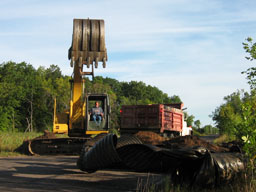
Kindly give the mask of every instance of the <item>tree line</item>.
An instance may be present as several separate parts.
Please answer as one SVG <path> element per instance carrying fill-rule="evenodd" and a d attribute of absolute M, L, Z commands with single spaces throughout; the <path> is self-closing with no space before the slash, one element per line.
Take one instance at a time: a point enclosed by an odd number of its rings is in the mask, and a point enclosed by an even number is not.
<path fill-rule="evenodd" d="M 256 67 L 251 67 L 241 73 L 246 75 L 246 78 L 250 87 L 250 91 L 239 90 L 229 95 L 224 97 L 224 104 L 218 106 L 212 114 L 212 118 L 215 122 L 218 129 L 219 128 L 221 134 L 224 134 L 235 137 L 238 140 L 244 143 L 244 148 L 247 154 L 252 157 L 256 154 Z M 256 57 L 256 43 L 254 43 L 252 38 L 248 37 L 243 44 L 243 47 L 248 56 L 245 58 L 250 61 L 255 61 Z"/>
<path fill-rule="evenodd" d="M 0 64 L 0 130 L 3 131 L 38 131 L 43 129 L 47 129 L 51 126 L 52 118 L 53 103 L 55 96 L 59 101 L 59 105 L 58 107 L 63 109 L 67 106 L 68 100 L 69 83 L 68 81 L 70 77 L 62 75 L 60 70 L 56 65 L 52 65 L 48 68 L 40 67 L 36 70 L 33 66 L 24 62 L 19 63 L 11 62 L 12 61 Z"/>
<path fill-rule="evenodd" d="M 60 69 L 57 65 L 52 65 L 48 68 L 42 67 L 35 69 L 32 65 L 25 62 L 17 63 L 10 61 L 0 64 L 0 131 L 41 131 L 47 129 L 52 129 L 53 113 L 54 97 L 57 101 L 57 111 L 61 112 L 69 107 L 70 89 L 70 76 L 63 75 Z M 164 93 L 156 87 L 140 82 L 135 81 L 127 82 L 119 82 L 118 80 L 106 77 L 97 76 L 92 80 L 86 79 L 85 83 L 86 91 L 92 93 L 106 93 L 110 96 L 111 108 L 111 128 L 118 128 L 120 119 L 119 112 L 122 105 L 135 104 L 148 104 L 171 103 L 178 103 L 182 101 L 178 95 L 168 96 L 168 94 Z"/>

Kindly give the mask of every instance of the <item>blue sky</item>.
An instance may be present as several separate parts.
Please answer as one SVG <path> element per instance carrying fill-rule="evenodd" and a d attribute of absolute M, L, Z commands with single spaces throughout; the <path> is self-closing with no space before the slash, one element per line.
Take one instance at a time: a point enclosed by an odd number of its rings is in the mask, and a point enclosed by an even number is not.
<path fill-rule="evenodd" d="M 223 103 L 223 97 L 237 90 L 242 89 L 249 90 L 245 77 L 240 73 L 254 64 L 244 60 L 246 55 L 242 47 L 242 43 L 249 36 L 256 38 L 256 1 L 252 0 L 156 0 L 132 0 L 128 1 L 108 0 L 96 0 L 92 1 L 82 0 L 22 0 L 0 0 L 0 52 L 0 63 L 11 60 L 17 62 L 25 61 L 36 67 L 41 66 L 49 67 L 52 63 L 58 65 L 65 75 L 71 75 L 72 71 L 67 56 L 68 49 L 71 45 L 73 25 L 73 18 L 105 19 L 106 43 L 108 54 L 107 68 L 100 67 L 95 73 L 106 77 L 116 78 L 121 81 L 142 81 L 149 85 L 156 86 L 169 95 L 179 95 L 190 113 L 204 125 L 213 123 L 209 116 L 214 111 L 216 107 Z"/>

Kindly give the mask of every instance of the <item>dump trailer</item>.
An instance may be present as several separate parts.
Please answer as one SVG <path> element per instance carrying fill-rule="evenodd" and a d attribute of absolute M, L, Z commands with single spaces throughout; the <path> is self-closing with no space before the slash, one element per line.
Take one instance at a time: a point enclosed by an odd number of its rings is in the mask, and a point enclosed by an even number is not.
<path fill-rule="evenodd" d="M 136 133 L 140 131 L 150 131 L 167 136 L 179 136 L 182 134 L 182 130 L 184 125 L 184 115 L 182 109 L 183 103 L 177 104 L 163 104 L 141 105 L 123 105 L 120 112 L 121 116 L 121 121 L 120 132 L 126 134 L 132 134 Z"/>
<path fill-rule="evenodd" d="M 79 154 L 82 145 L 91 140 L 91 135 L 98 135 L 107 134 L 109 129 L 110 115 L 110 105 L 108 95 L 103 93 L 89 93 L 86 88 L 85 85 L 86 76 L 92 76 L 94 79 L 94 68 L 98 68 L 100 61 L 105 69 L 106 65 L 107 57 L 107 51 L 105 45 L 105 27 L 104 20 L 92 19 L 73 19 L 73 29 L 72 44 L 68 51 L 68 57 L 70 61 L 70 65 L 73 69 L 73 70 L 70 82 L 71 87 L 69 108 L 62 112 L 58 113 L 56 109 L 57 101 L 55 100 L 54 106 L 53 129 L 53 133 L 67 133 L 69 137 L 67 138 L 46 138 L 34 139 L 30 141 L 28 147 L 31 154 L 54 154 L 58 153 L 65 154 Z M 98 102 L 103 111 L 102 120 L 100 124 L 96 124 L 93 120 L 90 113 L 92 107 Z"/>

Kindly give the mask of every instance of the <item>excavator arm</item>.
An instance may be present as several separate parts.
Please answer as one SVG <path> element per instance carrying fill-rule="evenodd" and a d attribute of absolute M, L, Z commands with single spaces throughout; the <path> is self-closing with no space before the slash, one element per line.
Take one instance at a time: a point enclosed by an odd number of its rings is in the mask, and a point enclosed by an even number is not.
<path fill-rule="evenodd" d="M 94 68 L 98 68 L 98 65 L 101 61 L 104 69 L 105 68 L 107 59 L 107 53 L 105 45 L 105 27 L 104 20 L 88 19 L 73 19 L 73 31 L 72 42 L 71 46 L 69 50 L 68 57 L 70 61 L 70 65 L 73 69 L 71 84 L 71 94 L 69 111 L 66 126 L 63 122 L 59 122 L 58 120 L 67 118 L 67 113 L 65 112 L 60 115 L 56 113 L 56 103 L 55 105 L 54 122 L 53 133 L 67 133 L 71 136 L 85 136 L 87 128 L 86 118 L 87 114 L 86 108 L 85 89 L 85 81 L 84 77 L 88 75 L 94 77 Z M 85 71 L 86 67 L 87 70 L 91 69 L 91 71 Z"/>
<path fill-rule="evenodd" d="M 32 154 L 79 154 L 84 143 L 87 145 L 92 145 L 100 138 L 104 136 L 104 134 L 108 133 L 110 108 L 108 95 L 103 93 L 99 94 L 89 93 L 85 90 L 85 76 L 89 75 L 93 77 L 94 75 L 94 68 L 98 68 L 99 62 L 102 62 L 104 69 L 106 67 L 107 55 L 105 44 L 105 35 L 104 20 L 86 19 L 73 19 L 73 29 L 72 44 L 69 50 L 68 55 L 73 72 L 72 77 L 70 81 L 71 85 L 71 90 L 70 105 L 69 109 L 59 114 L 56 110 L 56 99 L 54 105 L 53 133 L 68 133 L 69 137 L 67 138 L 49 138 L 46 133 L 45 136 L 28 141 L 28 151 Z M 104 111 L 104 117 L 100 125 L 96 125 L 89 117 L 88 112 L 91 106 L 95 101 L 101 103 L 101 106 Z M 98 135 L 92 139 L 89 136 L 93 134 Z M 84 69 L 89 70 L 90 67 L 92 71 L 85 71 Z"/>

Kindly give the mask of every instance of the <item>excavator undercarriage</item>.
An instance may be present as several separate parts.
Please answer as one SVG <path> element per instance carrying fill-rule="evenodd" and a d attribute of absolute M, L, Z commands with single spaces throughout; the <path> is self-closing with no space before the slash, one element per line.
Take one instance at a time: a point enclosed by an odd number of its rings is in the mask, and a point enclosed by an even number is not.
<path fill-rule="evenodd" d="M 99 140 L 103 138 L 103 137 L 107 135 L 106 133 L 102 133 L 97 135 L 94 137 L 69 137 L 57 138 L 49 137 L 49 132 L 45 131 L 44 135 L 34 139 L 28 141 L 27 140 L 25 145 L 28 149 L 24 152 L 31 155 L 80 155 L 81 151 L 85 146 L 90 148 L 91 147 Z M 52 132 L 51 137 L 53 134 Z"/>

